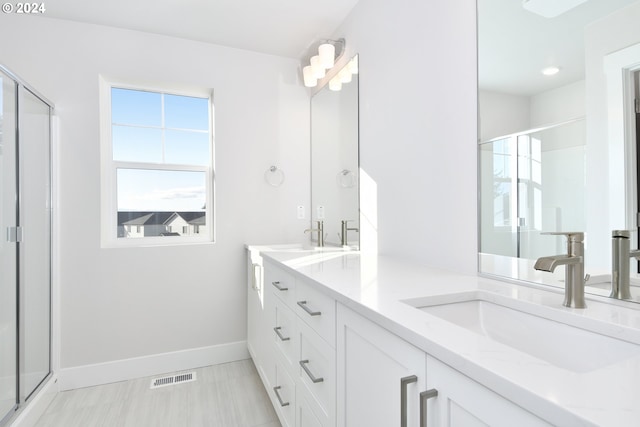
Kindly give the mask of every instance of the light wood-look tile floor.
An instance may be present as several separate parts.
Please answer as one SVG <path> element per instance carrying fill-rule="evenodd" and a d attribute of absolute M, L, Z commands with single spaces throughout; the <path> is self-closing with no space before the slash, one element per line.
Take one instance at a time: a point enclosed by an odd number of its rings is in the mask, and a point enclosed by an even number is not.
<path fill-rule="evenodd" d="M 38 427 L 281 427 L 253 363 L 251 359 L 195 369 L 197 381 L 150 389 L 151 377 L 63 392 L 58 394 L 37 423 Z"/>

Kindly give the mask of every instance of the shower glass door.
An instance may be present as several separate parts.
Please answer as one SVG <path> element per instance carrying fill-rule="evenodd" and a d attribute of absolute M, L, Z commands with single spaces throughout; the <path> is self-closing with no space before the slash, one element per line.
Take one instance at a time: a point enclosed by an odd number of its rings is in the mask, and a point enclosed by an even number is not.
<path fill-rule="evenodd" d="M 15 242 L 9 242 L 5 235 L 0 235 L 0 417 L 0 425 L 3 419 L 11 415 L 17 406 L 17 252 Z M 3 233 L 17 224 L 16 177 L 16 125 L 17 85 L 13 80 L 0 71 L 0 229 Z"/>
<path fill-rule="evenodd" d="M 20 393 L 21 401 L 26 401 L 50 373 L 50 353 L 51 261 L 51 210 L 50 175 L 50 107 L 28 89 L 19 86 L 19 166 L 20 210 L 19 219 L 24 231 L 19 250 L 20 266 L 19 274 L 20 326 Z"/>
<path fill-rule="evenodd" d="M 48 377 L 51 371 L 51 194 L 51 129 L 51 106 L 8 71 L 0 65 L 0 426 L 6 425 L 28 402 L 38 388 Z"/>

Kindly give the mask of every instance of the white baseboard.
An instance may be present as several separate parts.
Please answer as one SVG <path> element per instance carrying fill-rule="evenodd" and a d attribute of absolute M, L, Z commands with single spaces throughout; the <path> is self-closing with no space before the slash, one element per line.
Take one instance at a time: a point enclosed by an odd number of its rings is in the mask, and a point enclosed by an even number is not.
<path fill-rule="evenodd" d="M 58 383 L 60 391 L 82 388 L 178 371 L 246 359 L 249 358 L 246 340 L 225 344 L 146 356 L 102 363 L 61 369 L 58 373 Z"/>

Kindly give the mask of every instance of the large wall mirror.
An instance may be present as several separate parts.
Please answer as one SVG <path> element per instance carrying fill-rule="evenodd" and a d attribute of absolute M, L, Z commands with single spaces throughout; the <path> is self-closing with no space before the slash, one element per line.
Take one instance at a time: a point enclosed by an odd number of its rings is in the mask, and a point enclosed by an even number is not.
<path fill-rule="evenodd" d="M 358 59 L 355 55 L 334 78 L 311 98 L 311 204 L 312 208 L 311 217 L 315 229 L 316 221 L 323 221 L 325 245 L 359 247 L 359 158 L 358 143 L 359 139 L 358 126 Z"/>
<path fill-rule="evenodd" d="M 479 267 L 481 273 L 564 287 L 564 266 L 551 273 L 534 271 L 533 266 L 537 257 L 564 254 L 566 249 L 565 237 L 540 234 L 544 232 L 585 232 L 585 270 L 590 276 L 586 288 L 589 293 L 608 296 L 610 291 L 612 230 L 632 230 L 631 248 L 638 248 L 637 225 L 638 199 L 636 110 L 640 62 L 640 0 L 478 0 L 479 115 L 480 221 Z M 640 302 L 638 264 L 631 262 L 632 300 Z"/>

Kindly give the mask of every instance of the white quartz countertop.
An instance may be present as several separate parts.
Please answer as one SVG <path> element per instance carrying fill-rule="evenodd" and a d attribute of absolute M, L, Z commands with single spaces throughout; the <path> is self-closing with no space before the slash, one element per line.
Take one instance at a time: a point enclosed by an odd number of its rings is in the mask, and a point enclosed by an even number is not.
<path fill-rule="evenodd" d="M 561 368 L 421 311 L 403 302 L 404 300 L 469 291 L 487 291 L 493 294 L 514 298 L 541 316 L 640 345 L 640 306 L 628 303 L 621 306 L 608 303 L 604 298 L 587 296 L 587 309 L 581 310 L 562 307 L 563 291 L 550 288 L 523 286 L 477 276 L 460 274 L 423 266 L 403 260 L 334 249 L 308 250 L 292 248 L 272 251 L 265 248 L 261 252 L 265 261 L 274 263 L 324 290 L 338 301 L 506 398 L 555 425 L 564 426 L 640 426 L 640 346 L 637 352 L 608 364 L 583 372 Z"/>

